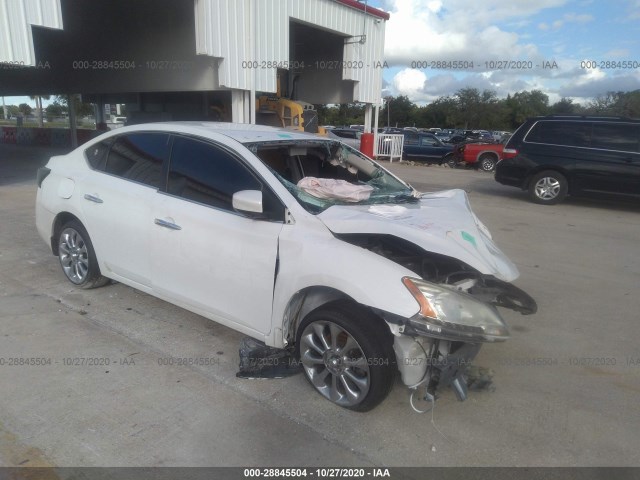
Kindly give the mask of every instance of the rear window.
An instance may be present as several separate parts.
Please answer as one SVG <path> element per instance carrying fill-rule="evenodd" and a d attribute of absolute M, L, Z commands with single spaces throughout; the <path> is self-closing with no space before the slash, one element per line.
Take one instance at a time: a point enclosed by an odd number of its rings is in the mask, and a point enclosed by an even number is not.
<path fill-rule="evenodd" d="M 104 161 L 107 153 L 113 141 L 113 138 L 109 138 L 93 145 L 85 150 L 85 156 L 90 165 L 93 169 L 100 170 L 104 170 Z"/>
<path fill-rule="evenodd" d="M 160 187 L 162 179 L 162 170 L 163 162 L 168 156 L 169 135 L 162 133 L 135 133 L 123 135 L 119 137 L 109 152 L 104 172 L 156 188 Z"/>
<path fill-rule="evenodd" d="M 532 143 L 539 143 L 570 146 L 585 147 L 590 147 L 590 136 L 591 122 L 585 122 L 549 121 L 538 121 L 526 136 L 524 141 Z"/>

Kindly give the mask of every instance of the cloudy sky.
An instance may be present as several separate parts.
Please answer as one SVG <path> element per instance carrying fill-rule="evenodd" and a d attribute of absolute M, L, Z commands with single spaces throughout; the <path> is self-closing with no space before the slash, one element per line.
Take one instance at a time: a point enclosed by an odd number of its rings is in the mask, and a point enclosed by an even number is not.
<path fill-rule="evenodd" d="M 595 96 L 610 91 L 626 91 L 640 89 L 640 0 L 371 0 L 369 4 L 389 12 L 391 17 L 386 26 L 385 59 L 391 67 L 384 72 L 384 95 L 406 95 L 415 102 L 423 104 L 445 95 L 451 95 L 461 88 L 472 87 L 495 90 L 500 98 L 517 91 L 539 89 L 548 94 L 552 103 L 566 96 L 583 103 Z M 473 68 L 410 68 L 438 62 L 446 62 L 473 62 Z"/>

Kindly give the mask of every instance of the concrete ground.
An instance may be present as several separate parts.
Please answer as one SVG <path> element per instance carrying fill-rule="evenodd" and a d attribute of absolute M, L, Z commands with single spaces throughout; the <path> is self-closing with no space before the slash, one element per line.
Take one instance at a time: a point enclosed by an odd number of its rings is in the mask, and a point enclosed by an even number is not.
<path fill-rule="evenodd" d="M 476 213 L 492 232 L 495 240 L 522 271 L 516 283 L 538 301 L 539 313 L 525 317 L 510 311 L 502 311 L 513 332 L 507 343 L 484 346 L 476 363 L 495 370 L 495 391 L 472 393 L 466 402 L 458 403 L 451 392 L 445 392 L 432 414 L 420 415 L 410 410 L 407 390 L 398 382 L 386 402 L 365 415 L 338 408 L 316 394 L 301 375 L 279 380 L 242 380 L 236 378 L 240 334 L 179 308 L 119 284 L 87 291 L 74 288 L 63 276 L 57 261 L 37 234 L 34 224 L 35 171 L 56 150 L 0 145 L 0 466 L 276 466 L 299 465 L 357 466 L 637 466 L 640 380 L 640 297 L 636 291 L 640 281 L 640 203 L 571 199 L 553 208 L 534 205 L 518 190 L 498 185 L 489 174 L 474 171 L 392 164 L 391 169 L 423 191 L 455 187 L 467 190 Z M 210 358 L 203 366 L 164 365 L 169 357 Z M 72 363 L 77 358 L 91 359 L 80 365 Z"/>

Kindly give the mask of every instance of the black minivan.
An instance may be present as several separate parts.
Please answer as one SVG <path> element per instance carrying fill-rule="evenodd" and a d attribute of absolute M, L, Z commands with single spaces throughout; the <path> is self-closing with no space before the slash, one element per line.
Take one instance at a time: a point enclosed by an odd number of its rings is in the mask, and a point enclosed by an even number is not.
<path fill-rule="evenodd" d="M 496 165 L 495 179 L 500 183 L 521 188 L 528 191 L 531 201 L 548 205 L 559 203 L 567 194 L 573 195 L 593 193 L 607 193 L 640 196 L 640 120 L 618 117 L 574 116 L 552 116 L 528 118 L 513 135 L 505 146 L 502 160 Z"/>

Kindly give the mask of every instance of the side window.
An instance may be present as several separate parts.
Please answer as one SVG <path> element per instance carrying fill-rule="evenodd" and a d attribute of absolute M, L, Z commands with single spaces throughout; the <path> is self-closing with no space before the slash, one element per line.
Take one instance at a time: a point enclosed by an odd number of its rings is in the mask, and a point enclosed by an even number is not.
<path fill-rule="evenodd" d="M 593 127 L 591 145 L 593 148 L 597 148 L 620 151 L 635 152 L 639 152 L 640 132 L 640 125 L 636 125 L 617 123 L 594 123 Z"/>
<path fill-rule="evenodd" d="M 162 180 L 162 172 L 163 162 L 168 155 L 169 135 L 162 133 L 135 133 L 120 136 L 113 145 L 107 158 L 105 172 L 117 176 L 153 187 L 160 188 Z"/>
<path fill-rule="evenodd" d="M 95 144 L 85 150 L 85 156 L 90 165 L 92 169 L 104 171 L 105 166 L 105 158 L 108 151 L 113 141 L 113 137 L 111 137 L 103 141 Z"/>
<path fill-rule="evenodd" d="M 406 145 L 418 145 L 419 137 L 418 135 L 405 134 L 404 143 Z"/>
<path fill-rule="evenodd" d="M 590 135 L 591 123 L 587 122 L 546 121 L 538 121 L 525 138 L 525 142 L 541 143 L 570 146 L 587 147 L 590 145 Z"/>
<path fill-rule="evenodd" d="M 168 178 L 167 190 L 170 194 L 229 211 L 234 211 L 232 205 L 232 197 L 234 193 L 243 190 L 259 190 L 263 192 L 263 206 L 265 214 L 271 219 L 280 220 L 284 219 L 284 209 L 279 201 L 272 192 L 262 186 L 261 182 L 237 159 L 221 148 L 202 141 L 176 136 L 173 145 Z"/>
<path fill-rule="evenodd" d="M 425 137 L 421 137 L 420 144 L 422 146 L 433 146 L 437 144 L 437 142 L 435 138 L 430 136 L 423 136 Z"/>

